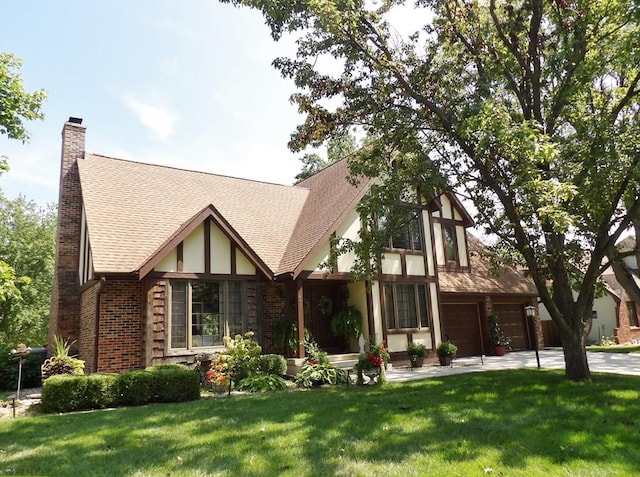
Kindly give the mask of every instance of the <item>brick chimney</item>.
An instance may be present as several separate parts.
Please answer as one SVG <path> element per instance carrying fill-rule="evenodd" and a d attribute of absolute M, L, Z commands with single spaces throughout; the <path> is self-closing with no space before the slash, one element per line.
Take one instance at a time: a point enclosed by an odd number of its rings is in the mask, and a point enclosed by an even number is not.
<path fill-rule="evenodd" d="M 59 191 L 55 271 L 53 284 L 51 308 L 49 320 L 49 354 L 53 351 L 52 346 L 54 334 L 70 340 L 78 340 L 80 336 L 79 318 L 80 312 L 80 290 L 79 269 L 80 233 L 82 206 L 81 190 L 77 162 L 84 159 L 86 127 L 82 125 L 82 119 L 71 117 L 64 125 L 62 132 L 62 146 Z"/>

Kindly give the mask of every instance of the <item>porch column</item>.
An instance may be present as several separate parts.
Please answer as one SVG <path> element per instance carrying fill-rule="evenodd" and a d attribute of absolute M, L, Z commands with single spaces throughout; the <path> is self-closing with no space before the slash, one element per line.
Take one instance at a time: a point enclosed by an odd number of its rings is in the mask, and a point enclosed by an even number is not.
<path fill-rule="evenodd" d="M 304 308 L 304 302 L 303 281 L 300 279 L 296 279 L 297 305 L 297 318 L 298 340 L 298 358 L 305 358 L 305 353 L 304 342 L 305 336 L 304 329 L 305 331 Z"/>

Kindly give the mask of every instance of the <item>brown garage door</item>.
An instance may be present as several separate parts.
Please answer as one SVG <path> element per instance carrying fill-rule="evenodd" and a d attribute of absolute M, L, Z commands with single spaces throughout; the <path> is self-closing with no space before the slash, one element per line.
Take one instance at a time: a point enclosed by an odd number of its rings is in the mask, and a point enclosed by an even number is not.
<path fill-rule="evenodd" d="M 483 354 L 482 347 L 482 336 L 480 331 L 478 305 L 473 303 L 458 303 L 454 304 L 442 304 L 442 330 L 443 338 L 446 334 L 452 342 L 458 346 L 458 351 L 457 356 L 471 356 Z"/>
<path fill-rule="evenodd" d="M 524 306 L 521 304 L 493 304 L 493 312 L 498 316 L 498 323 L 504 335 L 511 339 L 511 350 L 526 350 L 531 349 L 529 342 L 524 311 Z"/>

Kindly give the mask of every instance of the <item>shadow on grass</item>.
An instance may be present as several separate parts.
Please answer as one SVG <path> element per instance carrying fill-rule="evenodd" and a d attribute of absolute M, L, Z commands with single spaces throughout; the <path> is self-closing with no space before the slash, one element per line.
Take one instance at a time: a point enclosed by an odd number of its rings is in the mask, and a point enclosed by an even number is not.
<path fill-rule="evenodd" d="M 4 473 L 54 475 L 270 475 L 373 475 L 385 468 L 390 475 L 415 474 L 415 469 L 436 465 L 455 466 L 461 476 L 467 468 L 478 471 L 486 461 L 523 475 L 574 464 L 634 475 L 640 472 L 640 379 L 627 376 L 597 375 L 593 384 L 578 384 L 566 381 L 560 371 L 516 370 L 468 374 L 380 387 L 351 387 L 203 400 L 196 402 L 19 419 L 0 423 L 0 468 Z M 529 468 L 532 459 L 543 463 L 544 468 Z"/>

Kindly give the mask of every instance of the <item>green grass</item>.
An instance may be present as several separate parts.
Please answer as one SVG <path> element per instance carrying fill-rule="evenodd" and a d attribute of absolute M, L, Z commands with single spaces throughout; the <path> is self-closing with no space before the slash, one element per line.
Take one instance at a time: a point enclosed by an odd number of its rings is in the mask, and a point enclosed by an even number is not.
<path fill-rule="evenodd" d="M 212 476 L 408 476 L 445 474 L 449 476 L 609 476 L 640 475 L 640 377 L 594 374 L 593 384 L 577 384 L 565 380 L 563 372 L 531 369 L 466 374 L 378 387 L 347 387 L 201 400 L 197 402 L 0 420 L 0 473 L 25 475 Z"/>
<path fill-rule="evenodd" d="M 591 345 L 586 347 L 586 350 L 590 352 L 595 352 L 618 353 L 640 353 L 640 345 L 617 345 L 603 346 Z"/>

